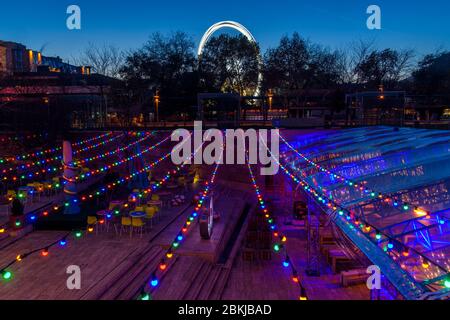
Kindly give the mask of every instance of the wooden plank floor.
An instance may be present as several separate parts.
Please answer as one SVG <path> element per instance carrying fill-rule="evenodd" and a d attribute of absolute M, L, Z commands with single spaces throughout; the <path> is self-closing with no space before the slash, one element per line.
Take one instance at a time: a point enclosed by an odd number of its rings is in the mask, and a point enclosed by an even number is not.
<path fill-rule="evenodd" d="M 38 254 L 31 256 L 10 268 L 15 277 L 9 282 L 0 281 L 0 299 L 132 299 L 137 287 L 145 283 L 150 271 L 159 261 L 163 251 L 158 249 L 168 247 L 184 223 L 190 209 L 172 223 L 172 219 L 181 213 L 182 208 L 173 208 L 166 212 L 162 221 L 148 234 L 141 238 L 135 236 L 131 240 L 127 234 L 119 237 L 112 233 L 90 234 L 78 239 L 71 238 L 65 248 L 51 248 L 49 257 L 42 257 Z M 160 285 L 153 295 L 154 299 L 204 299 L 212 297 L 220 297 L 225 300 L 232 299 L 298 299 L 299 291 L 298 286 L 291 281 L 289 269 L 281 267 L 283 256 L 274 254 L 271 261 L 244 262 L 239 254 L 228 275 L 229 269 L 225 269 L 198 256 L 187 254 L 196 250 L 208 252 L 211 248 L 200 244 L 197 224 L 192 231 L 174 259 Z M 307 277 L 303 272 L 306 265 L 306 242 L 304 234 L 293 227 L 281 227 L 289 233 L 287 246 L 291 260 L 300 272 L 301 278 L 310 299 L 369 299 L 369 292 L 365 285 L 342 288 L 339 284 L 339 276 L 330 274 L 329 270 L 324 265 L 321 278 Z M 42 246 L 60 238 L 65 232 L 51 231 L 35 231 L 0 251 L 0 267 L 14 258 L 17 254 Z M 66 267 L 73 264 L 81 266 L 82 275 L 81 290 L 68 290 L 66 286 Z M 225 215 L 236 206 L 233 199 L 244 197 L 242 191 L 229 191 L 216 205 Z M 162 227 L 168 226 L 164 231 L 150 242 Z M 216 245 L 225 240 L 212 237 Z M 226 181 L 225 172 L 219 172 L 222 181 Z M 222 230 L 229 227 L 224 218 Z M 225 288 L 217 292 L 216 287 Z M 225 185 L 230 188 L 231 184 L 221 183 Z"/>
<path fill-rule="evenodd" d="M 241 214 L 245 204 L 244 199 L 246 195 L 241 192 L 239 198 L 238 196 L 239 192 L 221 187 L 220 189 L 216 189 L 215 194 L 216 199 L 215 204 L 215 210 L 221 214 L 220 218 L 214 222 L 213 231 L 211 239 L 207 240 L 201 238 L 200 235 L 198 225 L 195 225 L 191 232 L 186 237 L 181 247 L 177 250 L 177 254 L 182 255 L 193 255 L 201 257 L 211 262 L 216 262 L 229 238 L 240 215 Z M 165 241 L 174 240 L 170 239 L 164 238 Z"/>
<path fill-rule="evenodd" d="M 167 209 L 162 220 L 148 233 L 141 238 L 135 235 L 131 239 L 127 233 L 120 236 L 115 235 L 112 227 L 109 233 L 88 234 L 79 239 L 70 238 L 66 247 L 62 248 L 57 246 L 50 249 L 50 255 L 46 257 L 35 254 L 14 265 L 9 269 L 14 273 L 14 277 L 10 282 L 0 282 L 0 299 L 80 299 L 87 296 L 95 297 L 95 290 L 103 290 L 105 283 L 100 280 L 107 278 L 112 272 L 123 272 L 123 270 L 116 271 L 126 265 L 127 260 L 134 259 L 149 246 L 149 240 L 163 227 L 169 223 L 184 207 Z M 60 238 L 66 232 L 54 231 L 34 231 L 1 251 L 0 260 L 0 265 L 3 265 L 15 258 L 17 254 L 43 246 Z M 81 269 L 81 290 L 68 290 L 66 286 L 67 275 L 66 268 L 70 265 L 78 265 Z M 180 218 L 183 222 L 185 217 Z"/>
<path fill-rule="evenodd" d="M 223 295 L 224 300 L 243 299 L 266 300 L 271 299 L 280 300 L 296 300 L 299 296 L 299 290 L 298 285 L 291 281 L 291 273 L 289 268 L 283 268 L 282 263 L 284 256 L 280 254 L 272 254 L 272 260 L 268 261 L 255 261 L 251 262 L 243 261 L 241 257 L 237 257 Z M 297 237 L 290 231 L 287 246 L 290 258 L 299 272 L 301 280 L 307 291 L 308 298 L 312 300 L 328 300 L 339 299 L 344 300 L 351 299 L 364 300 L 369 299 L 369 291 L 365 285 L 358 285 L 345 288 L 341 287 L 339 283 L 339 275 L 331 275 L 328 267 L 322 266 L 322 275 L 319 277 L 310 277 L 303 273 L 306 266 L 306 241 L 303 235 L 299 231 Z"/>

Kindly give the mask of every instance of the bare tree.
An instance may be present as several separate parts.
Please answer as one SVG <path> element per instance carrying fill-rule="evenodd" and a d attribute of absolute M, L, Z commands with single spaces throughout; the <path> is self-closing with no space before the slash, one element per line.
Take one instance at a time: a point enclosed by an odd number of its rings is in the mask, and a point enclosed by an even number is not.
<path fill-rule="evenodd" d="M 342 62 L 346 71 L 346 83 L 352 83 L 361 84 L 362 80 L 357 71 L 357 67 L 366 60 L 370 53 L 374 51 L 375 43 L 375 39 L 368 40 L 364 40 L 360 39 L 359 41 L 354 41 L 349 44 L 349 48 L 345 53 Z"/>
<path fill-rule="evenodd" d="M 94 44 L 89 43 L 88 47 L 84 50 L 78 58 L 74 58 L 75 63 L 81 65 L 87 66 L 91 66 L 94 72 L 107 76 L 111 77 L 120 78 L 120 70 L 124 63 L 124 53 L 118 48 L 112 45 L 105 44 L 102 46 L 98 46 Z"/>

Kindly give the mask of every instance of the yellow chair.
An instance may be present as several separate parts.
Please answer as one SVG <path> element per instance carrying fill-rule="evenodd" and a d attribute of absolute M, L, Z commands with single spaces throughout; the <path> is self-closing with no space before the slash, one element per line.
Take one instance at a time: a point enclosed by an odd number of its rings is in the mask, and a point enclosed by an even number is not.
<path fill-rule="evenodd" d="M 27 186 L 33 187 L 35 192 L 40 200 L 40 198 L 44 191 L 44 186 L 43 184 L 38 182 L 33 182 L 35 183 L 31 183 L 27 184 Z"/>
<path fill-rule="evenodd" d="M 145 225 L 145 224 L 142 218 L 132 218 L 131 229 L 130 238 L 132 235 L 133 229 L 135 228 L 139 229 L 141 238 L 143 234 L 143 229 Z"/>
<path fill-rule="evenodd" d="M 146 216 L 144 217 L 148 220 L 150 220 L 150 226 L 152 229 L 153 222 L 153 218 L 154 218 L 157 211 L 156 211 L 154 206 L 146 206 L 145 209 Z"/>
<path fill-rule="evenodd" d="M 45 188 L 43 183 L 37 182 L 34 184 L 37 191 L 39 192 L 43 192 Z"/>
<path fill-rule="evenodd" d="M 87 224 L 89 225 L 93 225 L 97 223 L 97 219 L 96 216 L 88 216 L 87 219 Z"/>
<path fill-rule="evenodd" d="M 17 194 L 17 196 L 23 204 L 26 204 L 28 201 L 28 192 L 24 190 L 19 190 Z"/>
<path fill-rule="evenodd" d="M 123 217 L 122 216 L 121 221 L 120 235 L 122 234 L 122 230 L 123 230 L 127 227 L 129 227 L 131 229 L 132 220 L 131 217 Z"/>
<path fill-rule="evenodd" d="M 59 177 L 56 177 L 52 178 L 52 184 L 53 192 L 56 194 L 61 188 L 61 183 Z"/>
<path fill-rule="evenodd" d="M 94 227 L 97 223 L 97 217 L 95 216 L 87 216 L 87 230 L 88 232 L 92 232 L 94 229 Z M 97 234 L 98 231 L 98 230 L 99 229 L 95 228 Z"/>
<path fill-rule="evenodd" d="M 15 191 L 13 190 L 8 190 L 7 193 L 7 197 L 9 201 L 12 201 L 17 195 Z"/>

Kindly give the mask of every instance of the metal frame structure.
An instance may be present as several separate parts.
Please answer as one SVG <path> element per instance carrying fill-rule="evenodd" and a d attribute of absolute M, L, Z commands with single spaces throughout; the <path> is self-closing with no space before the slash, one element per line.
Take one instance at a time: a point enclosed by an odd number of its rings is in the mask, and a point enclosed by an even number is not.
<path fill-rule="evenodd" d="M 443 280 L 449 281 L 450 255 L 450 133 L 446 131 L 405 128 L 375 127 L 365 127 L 336 131 L 319 131 L 301 135 L 286 131 L 281 134 L 290 143 L 282 146 L 282 162 L 297 175 L 326 194 L 355 215 L 360 220 L 374 226 L 400 245 L 412 248 L 407 256 L 397 256 L 385 250 L 387 240 L 374 241 L 366 233 L 356 232 L 338 219 L 333 219 L 336 224 L 361 250 L 373 263 L 378 265 L 389 282 L 407 299 L 417 299 L 424 296 L 428 292 L 436 292 L 441 296 L 449 293 Z M 327 171 L 337 174 L 397 201 L 410 204 L 408 210 L 404 210 L 367 193 L 353 188 L 330 175 Z M 427 214 L 418 214 L 423 207 Z M 310 162 L 299 156 L 300 151 Z M 429 262 L 430 266 L 423 267 L 425 261 Z M 331 216 L 335 214 L 324 208 Z"/>

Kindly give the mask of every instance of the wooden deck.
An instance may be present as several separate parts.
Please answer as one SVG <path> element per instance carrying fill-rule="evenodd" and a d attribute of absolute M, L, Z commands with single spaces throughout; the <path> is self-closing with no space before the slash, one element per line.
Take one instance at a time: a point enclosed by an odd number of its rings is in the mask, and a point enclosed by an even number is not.
<path fill-rule="evenodd" d="M 162 252 L 160 247 L 153 244 L 151 240 L 177 217 L 176 221 L 186 219 L 189 205 L 184 207 L 167 209 L 162 220 L 148 233 L 141 238 L 135 235 L 130 239 L 129 234 L 117 235 L 113 231 L 96 234 L 86 234 L 80 239 L 70 238 L 66 247 L 62 248 L 56 246 L 50 249 L 50 255 L 46 257 L 35 254 L 14 265 L 10 269 L 15 277 L 9 282 L 2 282 L 0 286 L 0 299 L 99 299 L 105 296 L 118 294 L 113 287 L 117 285 L 121 278 L 127 277 L 128 271 L 138 266 L 143 260 L 148 259 L 158 264 L 157 252 Z M 45 245 L 59 239 L 64 235 L 65 231 L 35 231 L 5 248 L 1 251 L 0 266 L 14 259 L 16 255 Z M 67 277 L 66 268 L 70 265 L 78 265 L 81 269 L 81 290 L 68 290 L 66 284 Z"/>
<path fill-rule="evenodd" d="M 192 210 L 192 206 L 188 203 L 183 207 L 166 209 L 162 220 L 148 233 L 141 238 L 135 235 L 131 239 L 128 234 L 116 236 L 112 227 L 109 233 L 88 234 L 79 239 L 70 238 L 66 248 L 53 247 L 46 258 L 36 254 L 10 267 L 15 277 L 9 282 L 0 281 L 0 299 L 134 299 L 152 271 L 163 257 L 164 249 L 170 245 Z M 226 260 L 219 264 L 217 260 L 233 232 L 237 217 L 245 201 L 255 203 L 251 187 L 243 181 L 238 181 L 239 186 L 227 182 L 226 173 L 220 173 L 218 191 L 221 195 L 216 203 L 216 208 L 223 215 L 216 226 L 211 240 L 201 240 L 196 223 L 170 262 L 160 284 L 152 293 L 153 299 L 225 299 L 254 299 L 258 300 L 275 299 L 298 299 L 299 291 L 298 286 L 290 280 L 289 269 L 282 267 L 283 255 L 273 254 L 271 260 L 246 262 L 240 255 L 241 237 L 236 239 Z M 345 288 L 340 285 L 339 275 L 333 275 L 329 267 L 323 264 L 320 277 L 309 277 L 304 274 L 306 263 L 306 243 L 304 231 L 294 226 L 281 226 L 288 235 L 288 244 L 289 256 L 299 271 L 302 282 L 306 288 L 309 299 L 369 299 L 369 291 L 365 285 L 350 286 Z M 45 245 L 60 238 L 66 232 L 60 231 L 35 231 L 0 250 L 0 266 L 15 258 L 17 254 Z M 81 269 L 81 290 L 69 290 L 66 286 L 67 275 L 66 268 L 70 265 L 78 265 Z M 237 175 L 241 177 L 246 173 L 242 171 Z"/>
<path fill-rule="evenodd" d="M 281 254 L 273 254 L 271 261 L 243 261 L 242 258 L 237 258 L 223 295 L 223 299 L 228 300 L 242 299 L 263 300 L 273 299 L 276 300 L 296 300 L 299 296 L 299 290 L 298 285 L 291 281 L 291 276 L 290 269 L 282 267 L 282 262 L 285 257 Z M 340 275 L 333 275 L 329 267 L 324 264 L 322 265 L 320 277 L 309 277 L 304 272 L 306 265 L 306 240 L 305 236 L 300 229 L 294 230 L 290 228 L 285 228 L 290 230 L 284 230 L 288 236 L 288 240 L 287 247 L 291 261 L 296 267 L 299 272 L 300 278 L 310 300 L 365 300 L 369 299 L 369 291 L 365 285 L 357 285 L 344 288 L 340 284 Z"/>

